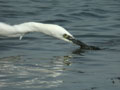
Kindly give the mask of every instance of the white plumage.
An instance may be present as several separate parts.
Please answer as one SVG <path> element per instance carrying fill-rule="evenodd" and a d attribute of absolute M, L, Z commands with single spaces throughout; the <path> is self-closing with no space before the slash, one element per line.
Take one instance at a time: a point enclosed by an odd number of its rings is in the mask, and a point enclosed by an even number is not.
<path fill-rule="evenodd" d="M 65 34 L 66 34 L 72 37 L 73 37 L 71 34 L 62 27 L 58 25 L 52 24 L 46 24 L 34 22 L 28 22 L 16 25 L 11 25 L 4 23 L 1 22 L 0 25 L 0 36 L 9 37 L 20 37 L 21 40 L 23 36 L 23 35 L 29 32 L 39 32 L 52 36 L 65 41 L 72 42 L 62 36 Z"/>

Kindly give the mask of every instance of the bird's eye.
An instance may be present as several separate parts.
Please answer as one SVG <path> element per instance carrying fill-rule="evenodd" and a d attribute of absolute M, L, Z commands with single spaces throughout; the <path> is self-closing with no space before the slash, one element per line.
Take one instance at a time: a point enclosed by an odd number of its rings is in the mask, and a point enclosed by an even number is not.
<path fill-rule="evenodd" d="M 67 34 L 63 34 L 63 36 L 66 40 L 68 37 L 68 35 Z"/>
<path fill-rule="evenodd" d="M 64 38 L 69 40 L 74 39 L 72 37 L 66 34 L 63 35 Z"/>

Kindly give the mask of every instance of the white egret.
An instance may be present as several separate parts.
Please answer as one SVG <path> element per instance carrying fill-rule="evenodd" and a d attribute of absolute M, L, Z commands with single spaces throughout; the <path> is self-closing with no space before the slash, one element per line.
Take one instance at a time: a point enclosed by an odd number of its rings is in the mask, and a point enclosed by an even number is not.
<path fill-rule="evenodd" d="M 40 32 L 46 34 L 50 36 L 52 36 L 65 41 L 76 44 L 80 46 L 81 46 L 82 49 L 92 49 L 90 50 L 95 49 L 93 50 L 99 49 L 98 47 L 90 46 L 87 45 L 80 41 L 75 39 L 67 30 L 62 27 L 58 25 L 52 24 L 46 24 L 34 22 L 28 22 L 16 25 L 11 25 L 4 23 L 0 22 L 0 36 L 7 37 L 19 37 L 20 41 L 24 35 L 25 34 L 31 32 Z"/>

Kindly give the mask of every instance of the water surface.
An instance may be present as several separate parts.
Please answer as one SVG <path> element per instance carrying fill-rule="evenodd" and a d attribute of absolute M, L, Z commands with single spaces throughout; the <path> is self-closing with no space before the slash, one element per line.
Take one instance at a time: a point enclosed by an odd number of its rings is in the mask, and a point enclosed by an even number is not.
<path fill-rule="evenodd" d="M 120 69 L 119 71 L 120 65 L 120 1 L 118 0 L 58 0 L 0 0 L 0 22 L 4 22 L 10 24 L 17 24 L 31 21 L 49 23 L 61 25 L 65 28 L 71 33 L 78 39 L 90 45 L 95 45 L 105 49 L 96 51 L 83 50 L 81 51 L 78 46 L 70 44 L 60 40 L 38 33 L 32 33 L 24 36 L 22 40 L 19 40 L 19 38 L 1 38 L 0 41 L 0 90 L 67 90 L 65 89 L 74 90 L 120 90 Z"/>

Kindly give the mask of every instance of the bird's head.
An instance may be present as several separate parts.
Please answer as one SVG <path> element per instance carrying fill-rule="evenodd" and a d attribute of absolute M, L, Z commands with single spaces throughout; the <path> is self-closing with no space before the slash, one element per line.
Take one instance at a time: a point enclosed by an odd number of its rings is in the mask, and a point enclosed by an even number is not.
<path fill-rule="evenodd" d="M 47 24 L 39 23 L 35 23 L 35 26 L 38 28 L 36 29 L 35 27 L 35 30 L 36 30 L 45 34 L 50 35 L 48 36 L 53 36 L 54 37 L 65 41 L 71 43 L 73 43 L 74 38 L 75 39 L 72 34 L 71 34 L 64 28 L 58 25 L 52 24 Z"/>
<path fill-rule="evenodd" d="M 70 32 L 64 31 L 66 32 L 61 32 L 63 33 L 59 32 L 56 34 L 52 35 L 52 36 L 65 41 L 71 43 L 73 43 L 73 39 L 76 39 L 73 37 L 74 36 L 69 33 Z"/>
<path fill-rule="evenodd" d="M 63 39 L 63 40 L 68 42 L 73 43 L 72 40 L 75 38 L 73 36 L 65 33 L 65 34 L 62 35 Z"/>
<path fill-rule="evenodd" d="M 65 41 L 70 43 L 74 43 L 73 42 L 72 40 L 74 39 L 74 36 L 67 31 L 67 30 L 60 26 L 56 26 L 56 28 L 54 30 L 55 32 L 52 36 Z"/>
<path fill-rule="evenodd" d="M 41 31 L 42 32 L 45 34 L 49 35 L 62 40 L 72 43 L 71 39 L 73 39 L 74 38 L 72 34 L 71 34 L 64 28 L 58 25 L 52 24 L 41 24 L 43 25 L 39 27 L 42 28 Z"/>

